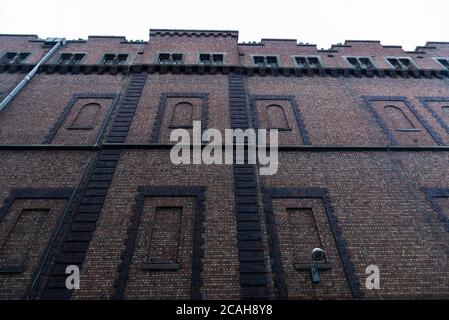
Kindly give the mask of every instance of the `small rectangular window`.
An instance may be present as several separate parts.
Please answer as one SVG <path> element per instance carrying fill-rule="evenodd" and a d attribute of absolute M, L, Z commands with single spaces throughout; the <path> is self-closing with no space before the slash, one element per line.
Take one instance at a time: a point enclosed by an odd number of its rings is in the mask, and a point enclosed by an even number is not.
<path fill-rule="evenodd" d="M 224 55 L 222 54 L 213 54 L 212 57 L 213 63 L 216 64 L 223 64 L 224 62 Z"/>
<path fill-rule="evenodd" d="M 58 64 L 64 65 L 73 64 L 78 64 L 82 62 L 80 61 L 84 58 L 85 54 L 80 54 L 66 53 L 62 53 L 58 62 Z"/>
<path fill-rule="evenodd" d="M 183 55 L 181 54 L 172 54 L 172 60 L 174 64 L 180 64 L 182 63 Z"/>
<path fill-rule="evenodd" d="M 161 64 L 170 64 L 170 54 L 160 54 L 159 56 L 158 63 Z"/>
<path fill-rule="evenodd" d="M 202 64 L 210 64 L 219 65 L 223 64 L 224 60 L 224 58 L 223 54 L 211 54 L 205 53 L 199 55 L 199 63 Z"/>
<path fill-rule="evenodd" d="M 160 53 L 158 59 L 158 64 L 182 64 L 183 62 L 183 54 L 177 53 Z"/>
<path fill-rule="evenodd" d="M 211 59 L 211 55 L 207 54 L 200 54 L 200 63 L 205 64 L 211 64 L 212 60 Z"/>
<path fill-rule="evenodd" d="M 350 63 L 353 68 L 358 69 L 373 69 L 374 67 L 370 59 L 366 57 L 346 57 L 347 61 Z"/>
<path fill-rule="evenodd" d="M 106 65 L 110 65 L 114 64 L 115 56 L 114 54 L 106 54 L 104 55 L 103 64 Z"/>
<path fill-rule="evenodd" d="M 121 65 L 125 64 L 128 57 L 128 55 L 126 54 L 105 54 L 104 57 L 103 61 L 103 65 Z"/>
<path fill-rule="evenodd" d="M 436 60 L 441 64 L 447 69 L 449 70 L 449 58 L 445 59 L 444 58 L 440 58 Z"/>
<path fill-rule="evenodd" d="M 72 59 L 72 64 L 80 64 L 82 60 L 85 56 L 85 54 L 75 54 L 73 60 Z"/>
<path fill-rule="evenodd" d="M 318 57 L 308 56 L 298 56 L 300 57 L 295 57 L 295 61 L 298 67 L 305 68 L 315 69 L 321 67 L 321 63 L 319 58 Z"/>
<path fill-rule="evenodd" d="M 309 57 L 308 60 L 310 68 L 317 68 L 321 67 L 321 65 L 319 59 L 316 57 Z"/>
<path fill-rule="evenodd" d="M 279 67 L 279 65 L 278 58 L 275 56 L 254 56 L 253 59 L 254 66 L 261 67 Z"/>
<path fill-rule="evenodd" d="M 254 59 L 254 65 L 259 67 L 263 67 L 265 63 L 265 61 L 264 57 L 260 56 L 255 56 Z"/>
<path fill-rule="evenodd" d="M 16 63 L 21 63 L 31 54 L 29 53 L 19 53 L 18 57 L 16 61 Z"/>
<path fill-rule="evenodd" d="M 398 60 L 396 59 L 387 59 L 390 64 L 396 69 L 400 70 L 402 69 L 400 64 Z"/>
<path fill-rule="evenodd" d="M 359 58 L 360 63 L 363 69 L 373 69 L 374 67 L 374 66 L 369 58 Z"/>
<path fill-rule="evenodd" d="M 6 52 L 2 57 L 1 62 L 4 64 L 9 64 L 13 62 L 16 56 L 16 53 L 14 52 Z"/>
<path fill-rule="evenodd" d="M 387 58 L 387 61 L 397 70 L 415 70 L 416 68 L 415 66 L 409 58 Z"/>
<path fill-rule="evenodd" d="M 279 66 L 278 62 L 277 57 L 273 56 L 269 56 L 265 59 L 267 59 L 267 65 L 270 67 L 277 67 Z"/>
<path fill-rule="evenodd" d="M 406 59 L 399 59 L 400 63 L 404 66 L 405 66 L 406 70 L 411 70 L 415 69 L 414 65 L 412 64 L 410 59 L 404 58 Z"/>
<path fill-rule="evenodd" d="M 69 64 L 71 63 L 72 55 L 71 53 L 65 53 L 61 54 L 60 58 L 58 62 L 58 63 L 62 65 Z"/>
<path fill-rule="evenodd" d="M 23 63 L 26 58 L 30 55 L 30 53 L 22 52 L 8 52 L 4 54 L 1 59 L 1 63 L 6 64 Z"/>
<path fill-rule="evenodd" d="M 127 54 L 119 54 L 117 60 L 117 64 L 120 65 L 126 64 L 126 63 L 128 56 Z"/>
<path fill-rule="evenodd" d="M 306 62 L 306 58 L 304 57 L 296 57 L 295 59 L 297 66 L 304 68 L 306 68 L 307 67 Z"/>

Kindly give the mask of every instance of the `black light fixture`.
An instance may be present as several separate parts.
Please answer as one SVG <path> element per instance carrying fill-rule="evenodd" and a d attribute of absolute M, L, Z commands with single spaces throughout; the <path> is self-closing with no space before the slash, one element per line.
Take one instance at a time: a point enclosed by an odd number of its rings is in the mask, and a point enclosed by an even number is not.
<path fill-rule="evenodd" d="M 310 272 L 312 284 L 320 284 L 320 277 L 319 272 L 332 270 L 330 264 L 323 262 L 325 259 L 325 251 L 320 248 L 314 248 L 311 252 L 311 257 L 314 262 L 312 264 L 308 263 L 295 263 L 294 268 L 298 271 L 305 271 Z"/>

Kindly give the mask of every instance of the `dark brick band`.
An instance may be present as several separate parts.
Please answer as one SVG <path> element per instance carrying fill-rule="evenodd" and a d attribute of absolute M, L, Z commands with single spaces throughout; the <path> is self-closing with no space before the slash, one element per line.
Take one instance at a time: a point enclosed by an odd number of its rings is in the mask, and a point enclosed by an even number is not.
<path fill-rule="evenodd" d="M 449 198 L 449 188 L 428 188 L 424 187 L 420 189 L 426 194 L 426 198 L 430 203 L 432 208 L 437 214 L 439 220 L 443 224 L 446 231 L 449 232 L 449 215 L 443 211 L 443 210 L 440 206 L 435 199 L 435 198 L 440 197 Z"/>
<path fill-rule="evenodd" d="M 267 299 L 268 295 L 266 269 L 265 265 L 262 238 L 262 233 L 257 198 L 257 186 L 256 169 L 254 165 L 248 164 L 236 164 L 233 169 L 235 192 L 235 207 L 237 222 L 237 238 L 239 258 L 241 297 L 243 299 Z M 229 91 L 231 122 L 231 129 L 248 129 L 248 123 L 246 95 L 244 84 L 244 80 L 242 76 L 229 76 Z"/>
<path fill-rule="evenodd" d="M 417 97 L 417 98 L 426 109 L 428 110 L 441 126 L 441 127 L 445 129 L 448 134 L 449 134 L 449 123 L 446 122 L 430 105 L 431 102 L 447 102 L 449 106 L 449 97 Z"/>
<path fill-rule="evenodd" d="M 105 149 L 99 153 L 87 179 L 87 185 L 82 192 L 81 200 L 76 206 L 74 210 L 73 220 L 71 222 L 62 242 L 60 249 L 57 253 L 49 274 L 48 279 L 41 293 L 41 299 L 71 299 L 72 292 L 65 287 L 66 276 L 63 272 L 68 265 L 76 265 L 81 267 L 83 263 L 104 204 L 109 187 L 112 181 L 115 170 L 121 154 L 120 149 Z M 113 123 L 110 131 L 106 139 L 108 143 L 115 142 L 125 142 L 128 130 L 130 125 L 142 91 L 146 81 L 146 75 L 134 75 L 131 80 L 119 109 Z M 124 133 L 118 137 L 115 133 L 117 132 Z"/>

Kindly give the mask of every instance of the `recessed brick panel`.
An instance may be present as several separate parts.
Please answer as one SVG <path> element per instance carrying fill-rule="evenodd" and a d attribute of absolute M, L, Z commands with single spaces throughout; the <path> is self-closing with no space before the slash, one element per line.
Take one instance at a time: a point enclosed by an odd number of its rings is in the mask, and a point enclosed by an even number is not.
<path fill-rule="evenodd" d="M 294 96 L 251 96 L 250 101 L 252 116 L 252 123 L 255 128 L 266 129 L 278 129 L 279 141 L 279 145 L 298 145 L 311 144 L 309 136 L 303 120 L 298 102 Z M 273 111 L 273 108 L 276 108 L 276 115 Z"/>
<path fill-rule="evenodd" d="M 145 298 L 150 299 L 191 299 L 191 292 L 192 270 L 194 223 L 196 206 L 195 198 L 182 197 L 176 198 L 146 197 L 144 203 L 136 238 L 136 245 L 134 250 L 124 294 L 124 298 L 129 299 Z"/>
<path fill-rule="evenodd" d="M 108 97 L 101 98 L 94 95 L 82 95 L 75 95 L 71 100 L 60 120 L 49 134 L 46 142 L 54 144 L 95 144 L 103 124 L 110 109 L 114 101 L 114 95 L 112 94 Z"/>
<path fill-rule="evenodd" d="M 154 127 L 159 126 L 158 132 L 155 131 L 152 135 L 153 142 L 164 143 L 174 143 L 178 141 L 170 142 L 170 135 L 173 130 L 181 128 L 186 129 L 192 137 L 193 120 L 203 122 L 202 126 L 204 130 L 207 125 L 207 120 L 206 116 L 208 112 L 208 99 L 206 94 L 198 93 L 199 94 L 191 93 L 164 93 L 160 103 L 166 104 L 160 109 L 163 114 L 160 120 L 160 122 L 155 120 Z M 188 123 L 184 123 L 185 119 L 182 118 L 186 116 L 180 114 L 181 110 L 179 109 L 182 104 L 191 105 L 192 112 L 191 110 Z M 153 140 L 157 137 L 157 141 Z"/>
<path fill-rule="evenodd" d="M 291 198 L 289 199 L 273 199 L 273 217 L 278 235 L 287 292 L 289 299 L 305 299 L 309 297 L 325 299 L 332 299 L 352 296 L 350 286 L 347 281 L 336 245 L 327 218 L 323 204 L 321 199 L 306 198 L 300 199 Z M 297 270 L 294 265 L 308 265 L 312 266 L 314 262 L 311 257 L 311 250 L 319 246 L 326 251 L 326 260 L 322 262 L 329 264 L 332 270 L 320 271 L 321 284 L 313 286 L 311 281 L 310 270 Z"/>
<path fill-rule="evenodd" d="M 0 225 L 0 296 L 4 299 L 22 299 L 26 297 L 35 273 L 39 267 L 53 233 L 63 213 L 68 201 L 69 194 L 67 194 L 67 199 L 59 199 L 45 198 L 28 198 L 24 192 L 19 199 L 16 198 L 8 207 L 3 207 L 4 211 L 2 214 Z"/>
<path fill-rule="evenodd" d="M 386 97 L 383 101 L 381 97 L 365 97 L 365 99 L 369 105 L 374 116 L 383 130 L 385 131 L 387 136 L 392 144 L 396 144 L 412 146 L 421 145 L 436 145 L 441 141 L 439 136 L 433 135 L 434 133 L 420 117 L 416 115 L 414 107 L 406 100 L 401 98 L 390 98 Z"/>

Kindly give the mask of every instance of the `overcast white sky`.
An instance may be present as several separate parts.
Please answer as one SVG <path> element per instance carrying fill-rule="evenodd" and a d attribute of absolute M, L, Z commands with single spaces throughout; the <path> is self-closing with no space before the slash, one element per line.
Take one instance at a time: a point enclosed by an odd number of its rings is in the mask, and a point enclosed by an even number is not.
<path fill-rule="evenodd" d="M 292 0 L 251 0 L 162 0 L 154 1 L 120 0 L 78 0 L 74 1 L 60 0 L 0 0 L 0 33 L 27 33 L 36 34 L 43 38 L 49 36 L 64 37 L 68 39 L 85 38 L 89 35 L 124 35 L 130 40 L 148 40 L 148 28 L 187 29 L 223 29 L 240 31 L 240 41 L 258 41 L 262 38 L 290 38 L 305 42 L 317 44 L 319 48 L 328 48 L 333 44 L 353 39 L 381 40 L 384 45 L 401 45 L 407 50 L 413 50 L 418 45 L 424 45 L 426 41 L 449 41 L 449 0 Z"/>

